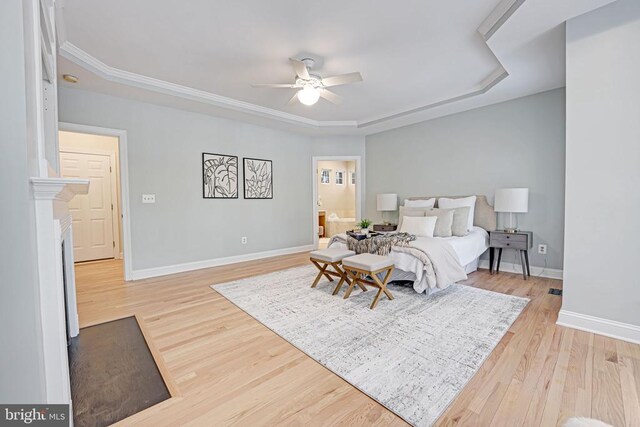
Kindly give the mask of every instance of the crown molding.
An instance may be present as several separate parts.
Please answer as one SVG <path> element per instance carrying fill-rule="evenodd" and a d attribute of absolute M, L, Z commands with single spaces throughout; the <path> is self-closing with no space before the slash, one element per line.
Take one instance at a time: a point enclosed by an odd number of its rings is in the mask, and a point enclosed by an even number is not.
<path fill-rule="evenodd" d="M 487 42 L 495 33 L 526 0 L 502 0 L 479 26 L 477 30 Z"/>
<path fill-rule="evenodd" d="M 501 64 L 496 70 L 487 77 L 479 87 L 471 91 L 461 95 L 439 101 L 434 103 L 397 113 L 361 122 L 358 124 L 358 128 L 364 128 L 407 116 L 421 112 L 451 103 L 459 101 L 476 96 L 484 94 L 507 77 L 509 74 Z"/>
<path fill-rule="evenodd" d="M 302 126 L 319 128 L 328 126 L 335 127 L 354 128 L 358 125 L 356 121 L 319 121 L 242 101 L 218 95 L 205 91 L 130 72 L 109 66 L 68 41 L 64 41 L 59 47 L 61 56 L 71 61 L 106 80 L 160 93 L 200 102 L 223 108 L 252 114 Z"/>
<path fill-rule="evenodd" d="M 58 0 L 56 11 L 57 31 L 60 55 L 83 68 L 108 81 L 181 98 L 252 115 L 313 129 L 354 130 L 366 128 L 442 106 L 484 94 L 508 77 L 509 74 L 494 51 L 498 67 L 481 84 L 465 93 L 411 109 L 360 121 L 353 120 L 341 121 L 320 121 L 212 93 L 112 67 L 106 64 L 67 40 L 67 34 L 64 21 L 64 0 Z M 476 30 L 486 43 L 491 37 L 526 0 L 502 0 Z"/>

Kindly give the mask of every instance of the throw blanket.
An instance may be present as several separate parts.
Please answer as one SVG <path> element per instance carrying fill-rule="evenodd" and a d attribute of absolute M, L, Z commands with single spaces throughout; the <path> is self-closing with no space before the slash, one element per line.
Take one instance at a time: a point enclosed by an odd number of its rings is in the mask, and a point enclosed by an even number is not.
<path fill-rule="evenodd" d="M 407 242 L 403 242 L 399 245 L 392 246 L 389 255 L 393 257 L 395 254 L 404 253 L 414 256 L 423 266 L 420 270 L 412 271 L 416 276 L 416 280 L 414 283 L 414 289 L 418 292 L 436 288 L 443 289 L 456 282 L 467 279 L 467 276 L 453 247 L 445 240 L 434 238 L 423 237 Z M 339 234 L 332 237 L 329 243 L 329 247 L 335 242 L 340 243 L 348 247 L 348 239 L 346 234 Z"/>
<path fill-rule="evenodd" d="M 347 246 L 349 250 L 352 250 L 358 254 L 364 253 L 368 253 L 386 256 L 389 254 L 393 246 L 408 246 L 410 242 L 416 239 L 415 235 L 412 235 L 408 233 L 390 233 L 359 240 L 347 235 Z"/>

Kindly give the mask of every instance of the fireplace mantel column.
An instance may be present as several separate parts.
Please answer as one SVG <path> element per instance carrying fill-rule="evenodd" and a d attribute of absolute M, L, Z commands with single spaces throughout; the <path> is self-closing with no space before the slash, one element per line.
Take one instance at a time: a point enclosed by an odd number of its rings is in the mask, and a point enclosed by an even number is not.
<path fill-rule="evenodd" d="M 69 308 L 70 325 L 77 330 L 77 307 L 75 301 L 75 284 L 73 270 L 73 247 L 71 233 L 71 218 L 67 204 L 76 194 L 88 194 L 89 180 L 85 179 L 51 178 L 31 178 L 31 188 L 35 203 L 38 261 L 38 274 L 40 301 L 40 317 L 43 339 L 45 382 L 47 403 L 71 403 L 67 351 L 65 303 Z M 65 279 L 63 275 L 63 256 L 61 248 L 63 240 L 65 242 L 67 267 L 67 292 L 70 297 L 65 302 Z"/>

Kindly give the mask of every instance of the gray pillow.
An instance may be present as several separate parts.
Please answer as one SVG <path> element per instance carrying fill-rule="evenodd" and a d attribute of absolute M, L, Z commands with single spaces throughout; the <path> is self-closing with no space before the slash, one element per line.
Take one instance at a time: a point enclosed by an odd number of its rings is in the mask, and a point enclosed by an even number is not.
<path fill-rule="evenodd" d="M 468 233 L 468 216 L 469 218 L 471 208 L 467 206 L 468 207 L 463 207 L 448 209 L 453 211 L 452 234 L 459 237 L 466 236 Z"/>
<path fill-rule="evenodd" d="M 425 212 L 429 209 L 425 208 L 413 208 L 401 206 L 399 208 L 399 218 L 398 222 L 397 231 L 401 229 L 404 216 L 415 217 L 421 217 L 425 216 Z"/>
<path fill-rule="evenodd" d="M 434 232 L 434 237 L 452 237 L 452 229 L 454 214 L 454 209 L 441 209 L 433 208 L 427 210 L 425 214 L 427 216 L 436 216 L 437 220 Z"/>

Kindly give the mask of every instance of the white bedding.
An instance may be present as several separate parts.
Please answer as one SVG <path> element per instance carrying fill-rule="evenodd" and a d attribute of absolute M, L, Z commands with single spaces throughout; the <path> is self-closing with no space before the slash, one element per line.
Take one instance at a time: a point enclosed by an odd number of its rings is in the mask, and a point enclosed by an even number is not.
<path fill-rule="evenodd" d="M 473 229 L 468 235 L 461 237 L 448 237 L 436 238 L 447 241 L 452 246 L 458 257 L 461 264 L 467 273 L 474 271 L 477 267 L 478 260 L 479 256 L 487 250 L 489 246 L 489 235 L 485 230 L 479 227 L 473 227 Z M 437 288 L 431 288 L 427 285 L 425 276 L 423 273 L 425 268 L 424 263 L 414 256 L 406 253 L 392 251 L 390 255 L 394 260 L 395 269 L 392 280 L 414 280 L 414 289 L 418 292 L 425 292 L 429 293 L 441 290 Z M 330 247 L 346 247 L 346 244 L 338 242 L 333 242 Z M 418 241 L 422 237 L 417 237 Z"/>

